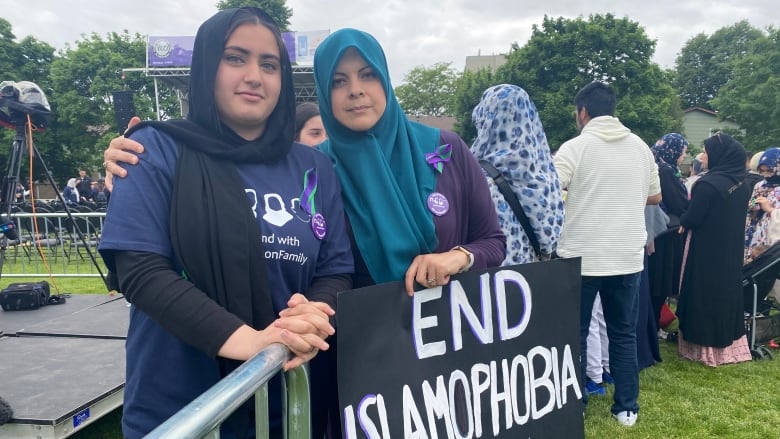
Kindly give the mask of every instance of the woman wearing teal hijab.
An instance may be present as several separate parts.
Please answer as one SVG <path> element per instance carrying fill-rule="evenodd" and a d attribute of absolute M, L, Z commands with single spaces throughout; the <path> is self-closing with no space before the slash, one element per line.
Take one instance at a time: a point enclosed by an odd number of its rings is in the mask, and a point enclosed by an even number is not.
<path fill-rule="evenodd" d="M 314 72 L 322 119 L 330 138 L 318 147 L 332 159 L 342 186 L 346 212 L 353 231 L 356 260 L 355 287 L 405 279 L 408 293 L 412 294 L 414 281 L 429 288 L 447 283 L 451 275 L 473 268 L 497 267 L 505 257 L 505 239 L 499 227 L 483 172 L 463 141 L 455 133 L 436 129 L 408 120 L 394 95 L 383 50 L 371 35 L 355 29 L 343 29 L 332 34 L 318 46 L 314 60 Z"/>

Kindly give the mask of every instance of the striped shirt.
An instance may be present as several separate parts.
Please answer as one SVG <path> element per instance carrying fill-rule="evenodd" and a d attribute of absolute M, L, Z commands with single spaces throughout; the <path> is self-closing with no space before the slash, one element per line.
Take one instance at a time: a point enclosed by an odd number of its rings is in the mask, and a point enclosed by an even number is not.
<path fill-rule="evenodd" d="M 582 274 L 586 276 L 605 276 L 629 274 L 642 271 L 646 238 L 644 210 L 648 197 L 661 193 L 657 166 L 648 145 L 620 123 L 616 117 L 602 116 L 591 119 L 583 129 L 580 135 L 564 143 L 553 158 L 562 186 L 568 189 L 565 211 L 565 220 L 557 252 L 562 257 L 582 257 Z"/>

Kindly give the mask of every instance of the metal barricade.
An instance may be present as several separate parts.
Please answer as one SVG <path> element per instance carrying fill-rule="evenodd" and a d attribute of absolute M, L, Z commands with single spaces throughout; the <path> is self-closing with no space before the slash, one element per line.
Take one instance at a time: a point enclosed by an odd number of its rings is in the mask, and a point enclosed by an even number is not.
<path fill-rule="evenodd" d="M 242 404 L 254 394 L 256 419 L 255 418 L 256 438 L 261 439 L 269 438 L 268 421 L 268 381 L 280 371 L 287 358 L 289 351 L 283 344 L 274 343 L 240 366 L 146 436 L 147 439 L 193 438 L 219 439 L 219 426 Z M 311 439 L 310 424 L 309 382 L 306 366 L 302 366 L 283 374 L 287 385 L 283 386 L 284 424 L 287 439 Z"/>
<path fill-rule="evenodd" d="M 54 277 L 101 277 L 100 272 L 94 265 L 93 256 L 99 264 L 103 264 L 97 251 L 106 212 L 72 212 L 70 217 L 64 212 L 21 213 L 17 212 L 12 214 L 12 219 L 17 227 L 18 239 L 13 241 L 5 240 L 3 259 L 3 277 L 34 277 L 47 276 L 50 269 Z"/>

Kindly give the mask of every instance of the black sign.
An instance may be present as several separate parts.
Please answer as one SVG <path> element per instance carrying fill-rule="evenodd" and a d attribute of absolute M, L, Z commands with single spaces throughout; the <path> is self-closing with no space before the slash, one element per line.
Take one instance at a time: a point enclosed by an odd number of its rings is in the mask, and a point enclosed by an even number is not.
<path fill-rule="evenodd" d="M 579 336 L 580 260 L 576 258 L 476 271 L 454 276 L 448 285 L 416 292 L 413 298 L 407 296 L 402 283 L 398 282 L 345 292 L 338 296 L 338 363 L 339 398 L 345 438 L 413 439 L 498 437 L 503 438 L 584 438 L 582 395 L 579 384 Z"/>

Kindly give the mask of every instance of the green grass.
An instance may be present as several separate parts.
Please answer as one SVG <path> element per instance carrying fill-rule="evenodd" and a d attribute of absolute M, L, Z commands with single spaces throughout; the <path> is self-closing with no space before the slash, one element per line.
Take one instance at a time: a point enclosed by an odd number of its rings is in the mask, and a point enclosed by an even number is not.
<path fill-rule="evenodd" d="M 5 288 L 8 284 L 13 283 L 36 282 L 44 280 L 50 284 L 52 294 L 66 293 L 77 294 L 106 294 L 108 291 L 100 277 L 80 278 L 65 278 L 59 277 L 51 278 L 45 277 L 3 277 L 0 280 L 0 289 Z"/>
<path fill-rule="evenodd" d="M 52 285 L 52 294 L 61 293 L 105 294 L 107 290 L 99 274 L 101 272 L 105 275 L 107 271 L 103 262 L 97 253 L 93 252 L 97 262 L 97 267 L 92 262 L 87 253 L 83 251 L 77 252 L 68 250 L 67 256 L 60 247 L 54 253 L 44 249 L 43 254 L 46 258 L 41 258 L 40 254 L 34 249 L 10 249 L 6 250 L 0 278 L 0 288 L 4 288 L 10 283 L 28 282 L 45 280 Z M 32 273 L 38 274 L 38 276 L 18 277 L 18 275 Z M 53 277 L 48 276 L 47 273 L 54 273 Z M 63 274 L 69 276 L 64 278 Z"/>
<path fill-rule="evenodd" d="M 640 375 L 640 412 L 637 424 L 630 428 L 622 427 L 612 420 L 609 409 L 612 402 L 612 387 L 609 388 L 607 397 L 591 397 L 585 420 L 586 438 L 662 438 L 667 439 L 686 438 L 757 438 L 778 437 L 778 423 L 775 419 L 780 402 L 780 360 L 763 360 L 722 366 L 713 368 L 679 358 L 676 344 L 661 341 L 661 350 L 663 362 L 642 371 Z"/>

